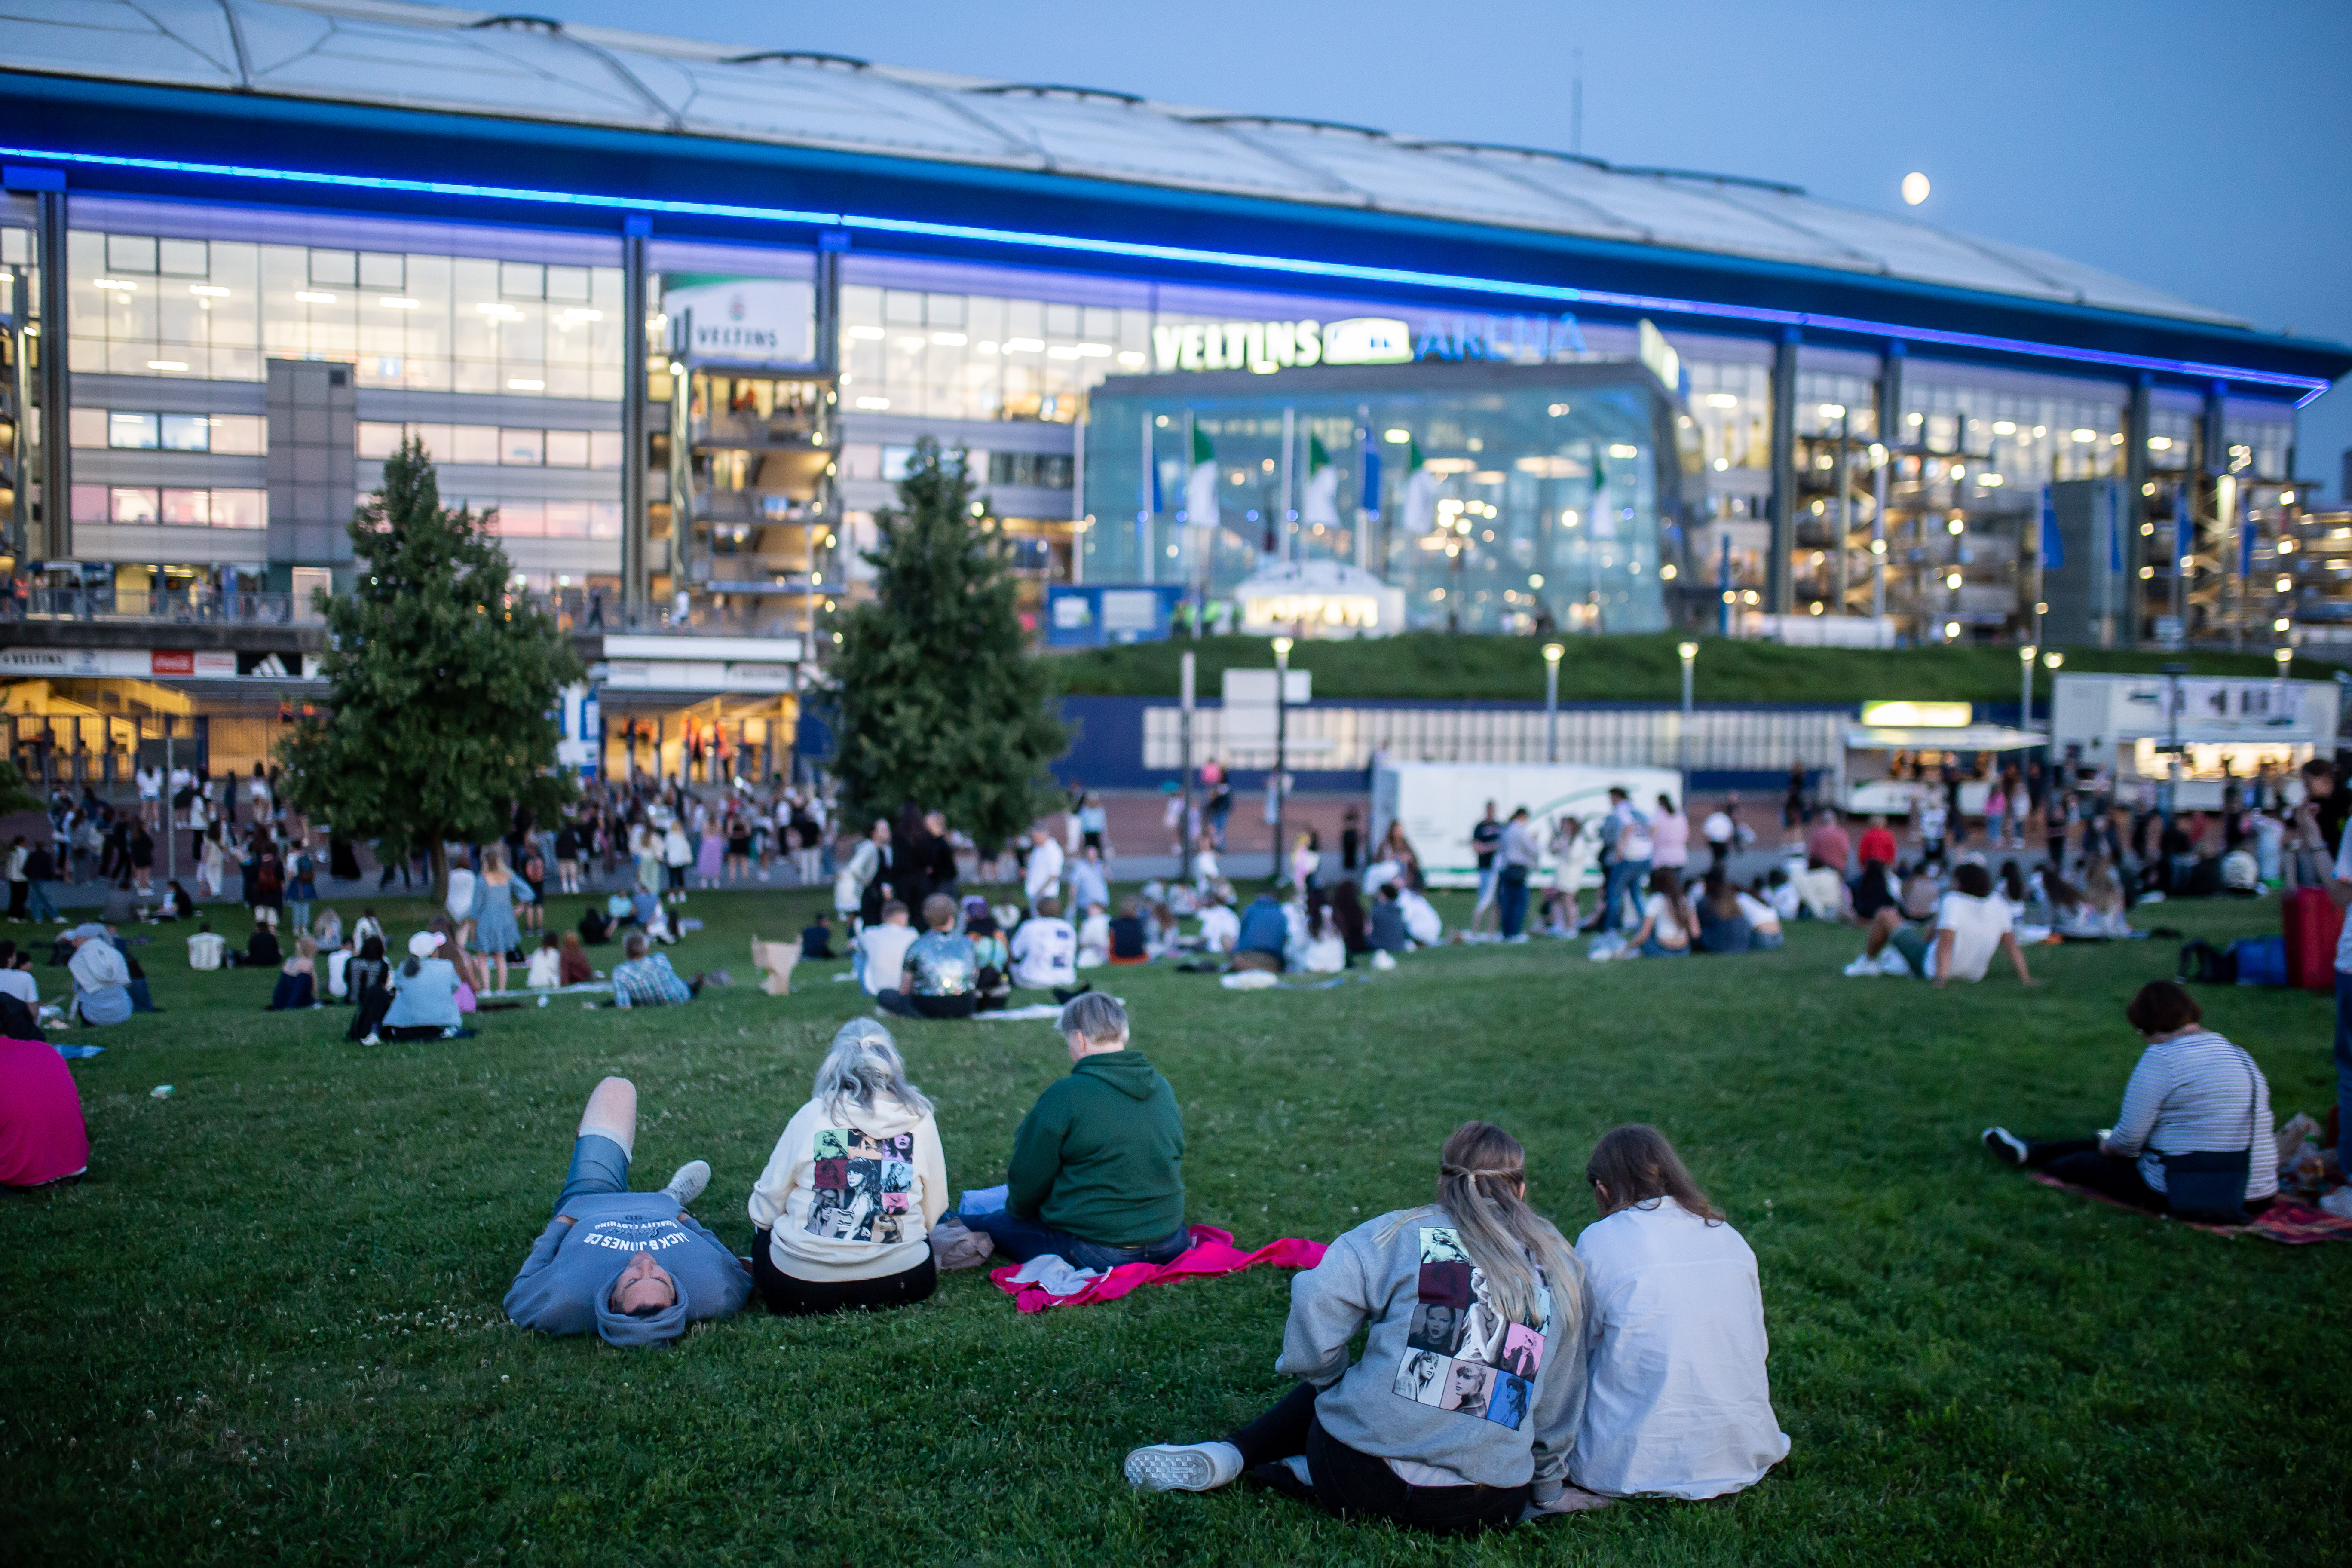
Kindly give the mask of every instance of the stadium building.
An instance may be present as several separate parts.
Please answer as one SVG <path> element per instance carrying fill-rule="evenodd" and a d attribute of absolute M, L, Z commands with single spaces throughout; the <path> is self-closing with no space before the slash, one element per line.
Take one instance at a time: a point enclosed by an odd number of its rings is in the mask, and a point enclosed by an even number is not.
<path fill-rule="evenodd" d="M 770 766 L 806 661 L 822 661 L 824 608 L 858 588 L 874 516 L 920 438 L 969 453 L 1054 643 L 1150 636 L 1204 608 L 1228 624 L 1338 632 L 1621 630 L 1728 623 L 1833 641 L 2032 636 L 2090 643 L 2270 635 L 2294 601 L 2294 410 L 2352 365 L 2346 349 L 2278 334 L 2065 259 L 1816 199 L 1790 185 L 1149 100 L 1096 88 L 963 79 L 822 54 L 740 48 L 385 0 L 94 0 L 16 11 L 0 36 L 9 549 L 17 586 L 0 671 L 19 680 L 12 714 L 247 716 L 257 755 L 274 712 L 316 692 L 313 595 L 352 570 L 343 524 L 404 435 L 425 439 L 447 497 L 494 509 L 520 584 L 558 602 L 602 672 L 590 756 L 638 745 Z"/>

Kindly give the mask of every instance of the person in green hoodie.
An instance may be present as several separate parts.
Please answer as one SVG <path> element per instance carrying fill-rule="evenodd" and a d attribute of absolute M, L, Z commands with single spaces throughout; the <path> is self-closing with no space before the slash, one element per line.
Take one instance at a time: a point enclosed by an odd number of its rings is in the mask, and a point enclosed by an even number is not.
<path fill-rule="evenodd" d="M 1073 1070 L 1045 1090 L 1017 1129 L 1007 1173 L 1006 1207 L 992 1213 L 962 1215 L 968 1227 L 992 1237 L 997 1252 L 1016 1264 L 1052 1253 L 1077 1268 L 1104 1269 L 1136 1261 L 1165 1263 L 1190 1246 L 1181 1169 L 1184 1136 L 1181 1112 L 1170 1084 L 1140 1053 L 1129 1049 L 1129 1016 L 1118 1000 L 1091 991 L 1066 1005 L 1056 1025 L 1067 1041 Z"/>

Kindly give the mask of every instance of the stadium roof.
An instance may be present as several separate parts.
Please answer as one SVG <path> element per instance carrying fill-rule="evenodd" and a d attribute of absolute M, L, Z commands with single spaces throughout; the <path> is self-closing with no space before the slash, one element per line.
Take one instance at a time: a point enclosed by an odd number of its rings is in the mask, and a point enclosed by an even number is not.
<path fill-rule="evenodd" d="M 53 76 L 677 135 L 1088 179 L 1490 226 L 1769 263 L 2221 328 L 2244 328 L 2241 320 L 2062 258 L 1811 197 L 1790 184 L 1683 171 L 1629 168 L 1557 153 L 1426 139 L 1355 127 L 1194 108 L 1078 86 L 994 82 L 894 68 L 820 53 L 759 50 L 394 0 L 0 0 L 0 68 Z"/>

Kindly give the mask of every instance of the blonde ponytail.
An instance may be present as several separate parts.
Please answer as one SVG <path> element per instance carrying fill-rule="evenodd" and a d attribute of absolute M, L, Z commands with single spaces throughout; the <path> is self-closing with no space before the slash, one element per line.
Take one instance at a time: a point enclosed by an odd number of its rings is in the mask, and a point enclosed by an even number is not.
<path fill-rule="evenodd" d="M 1543 1327 L 1538 1281 L 1529 1260 L 1539 1267 L 1550 1290 L 1553 1322 L 1564 1340 L 1572 1341 L 1580 1331 L 1584 1287 L 1581 1265 L 1557 1227 L 1525 1203 L 1525 1149 L 1494 1124 L 1472 1121 L 1456 1129 L 1442 1148 L 1438 1198 L 1472 1264 L 1482 1272 L 1495 1310 L 1511 1321 Z"/>

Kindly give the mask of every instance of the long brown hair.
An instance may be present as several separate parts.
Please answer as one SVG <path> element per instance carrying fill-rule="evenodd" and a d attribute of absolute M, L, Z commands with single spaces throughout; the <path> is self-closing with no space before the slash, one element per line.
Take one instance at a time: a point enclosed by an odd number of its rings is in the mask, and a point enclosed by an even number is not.
<path fill-rule="evenodd" d="M 1525 1150 L 1513 1137 L 1491 1123 L 1475 1121 L 1462 1124 L 1443 1144 L 1437 1197 L 1472 1263 L 1483 1272 L 1496 1310 L 1512 1321 L 1542 1327 L 1538 1276 L 1528 1261 L 1531 1256 L 1550 1289 L 1554 1314 L 1564 1341 L 1573 1343 L 1580 1330 L 1583 1282 L 1582 1267 L 1556 1226 L 1525 1203 Z"/>
<path fill-rule="evenodd" d="M 1612 1130 L 1598 1142 L 1588 1163 L 1586 1180 L 1605 1191 L 1606 1216 L 1641 1204 L 1654 1206 L 1658 1199 L 1671 1197 L 1686 1211 L 1713 1224 L 1722 1224 L 1724 1216 L 1699 1189 L 1665 1136 L 1647 1124 L 1624 1124 Z"/>
<path fill-rule="evenodd" d="M 1695 935 L 1697 924 L 1689 902 L 1685 893 L 1679 871 L 1673 867 L 1659 867 L 1653 869 L 1650 880 L 1650 892 L 1665 898 L 1675 922 L 1686 936 Z"/>

